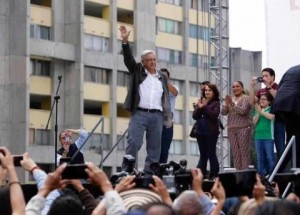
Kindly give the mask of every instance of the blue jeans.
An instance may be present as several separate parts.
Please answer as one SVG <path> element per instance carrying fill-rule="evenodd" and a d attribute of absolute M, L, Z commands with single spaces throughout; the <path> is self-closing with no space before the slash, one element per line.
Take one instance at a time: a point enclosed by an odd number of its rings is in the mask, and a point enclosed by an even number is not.
<path fill-rule="evenodd" d="M 167 128 L 164 126 L 163 128 L 161 140 L 161 151 L 159 163 L 167 163 L 168 159 L 169 150 L 173 137 L 173 126 L 169 128 Z"/>
<path fill-rule="evenodd" d="M 257 170 L 259 174 L 263 176 L 266 174 L 271 174 L 271 173 L 275 166 L 274 144 L 274 141 L 271 139 L 255 139 L 255 143 L 257 159 Z"/>
<path fill-rule="evenodd" d="M 129 123 L 127 139 L 127 144 L 125 152 L 127 154 L 129 154 L 136 158 L 138 151 L 142 148 L 144 134 L 146 131 L 146 149 L 147 153 L 145 161 L 144 171 L 146 175 L 152 175 L 153 173 L 150 168 L 150 164 L 159 162 L 161 146 L 161 139 L 163 124 L 163 112 L 155 112 L 151 113 L 137 110 L 132 116 Z M 122 169 L 125 169 L 126 164 L 122 163 Z"/>
<path fill-rule="evenodd" d="M 286 139 L 285 132 L 285 125 L 283 121 L 277 117 L 274 122 L 274 140 L 277 153 L 277 160 L 279 160 L 281 155 L 282 154 L 285 147 L 285 137 Z"/>

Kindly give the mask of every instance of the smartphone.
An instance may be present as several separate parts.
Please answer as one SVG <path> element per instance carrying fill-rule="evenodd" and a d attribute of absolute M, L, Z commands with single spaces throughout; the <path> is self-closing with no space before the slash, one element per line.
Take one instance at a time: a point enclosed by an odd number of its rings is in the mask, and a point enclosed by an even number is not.
<path fill-rule="evenodd" d="M 64 170 L 62 174 L 62 178 L 65 179 L 87 179 L 88 177 L 87 172 L 86 174 L 85 169 L 88 167 L 84 164 L 68 164 Z"/>
<path fill-rule="evenodd" d="M 256 182 L 256 170 L 244 170 L 240 171 L 235 171 L 223 173 L 219 173 L 219 178 L 225 190 L 226 196 L 226 197 L 241 196 L 252 196 L 252 194 L 253 188 Z"/>
<path fill-rule="evenodd" d="M 21 166 L 21 162 L 20 164 L 21 160 L 23 160 L 23 155 L 13 155 L 14 166 Z"/>

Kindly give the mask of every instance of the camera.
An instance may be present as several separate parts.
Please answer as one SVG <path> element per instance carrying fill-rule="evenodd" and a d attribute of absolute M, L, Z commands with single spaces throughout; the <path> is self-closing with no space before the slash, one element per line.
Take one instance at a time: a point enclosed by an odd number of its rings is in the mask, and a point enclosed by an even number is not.
<path fill-rule="evenodd" d="M 13 156 L 13 160 L 14 166 L 17 166 L 15 167 L 20 166 L 21 166 L 21 165 L 20 161 L 23 160 L 23 155 L 11 155 Z M 1 152 L 4 156 L 5 154 L 6 153 L 2 150 L 0 150 L 0 154 Z M 1 164 L 1 159 L 0 161 L 0 166 Z"/>
<path fill-rule="evenodd" d="M 129 175 L 133 175 L 137 177 L 135 179 L 136 187 L 139 188 L 144 188 L 149 189 L 149 187 L 148 187 L 150 183 L 154 184 L 154 181 L 152 177 L 151 176 L 147 177 L 145 176 L 143 172 L 138 171 L 135 167 L 135 158 L 131 155 L 124 155 L 123 158 L 123 168 L 122 166 L 123 171 L 113 174 L 110 178 L 112 185 L 116 185 L 118 183 L 125 177 Z"/>
<path fill-rule="evenodd" d="M 180 160 L 179 164 L 173 161 L 170 161 L 170 162 L 166 164 L 162 164 L 154 163 L 150 165 L 150 167 L 154 173 L 156 175 L 162 179 L 168 190 L 171 194 L 179 195 L 182 191 L 191 189 L 192 187 L 192 178 L 191 171 L 186 169 L 187 164 L 187 160 Z"/>
<path fill-rule="evenodd" d="M 264 81 L 263 77 L 257 77 L 256 80 L 257 82 L 261 83 L 265 82 Z"/>
<path fill-rule="evenodd" d="M 241 196 L 248 195 L 246 196 L 251 196 L 252 194 L 253 189 L 254 185 L 256 182 L 256 170 L 254 169 L 248 169 L 250 170 L 233 171 L 221 173 L 219 173 L 219 179 L 225 189 L 226 197 Z"/>
<path fill-rule="evenodd" d="M 88 178 L 88 174 L 85 171 L 85 169 L 88 167 L 84 164 L 68 164 L 62 173 L 62 178 L 65 179 L 86 179 Z"/>

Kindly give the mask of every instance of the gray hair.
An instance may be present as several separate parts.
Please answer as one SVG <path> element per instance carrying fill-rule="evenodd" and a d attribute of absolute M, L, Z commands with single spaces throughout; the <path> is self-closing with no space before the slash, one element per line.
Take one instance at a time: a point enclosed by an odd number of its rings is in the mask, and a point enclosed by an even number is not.
<path fill-rule="evenodd" d="M 196 192 L 192 190 L 187 190 L 183 192 L 175 199 L 175 200 L 172 207 L 176 215 L 183 215 L 187 214 L 192 215 L 200 215 L 204 214 L 203 207 L 200 202 L 199 198 Z"/>
<path fill-rule="evenodd" d="M 141 60 L 143 60 L 143 59 L 146 55 L 150 54 L 150 53 L 155 55 L 156 57 L 156 53 L 152 50 L 144 50 L 141 54 Z"/>

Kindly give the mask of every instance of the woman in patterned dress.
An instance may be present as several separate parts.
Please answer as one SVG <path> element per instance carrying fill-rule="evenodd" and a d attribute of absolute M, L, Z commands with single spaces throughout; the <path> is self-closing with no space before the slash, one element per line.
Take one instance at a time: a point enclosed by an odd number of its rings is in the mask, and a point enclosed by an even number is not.
<path fill-rule="evenodd" d="M 228 115 L 227 123 L 228 129 L 228 136 L 231 148 L 234 166 L 238 170 L 247 169 L 251 162 L 250 155 L 250 147 L 252 132 L 252 123 L 250 117 L 250 113 L 252 106 L 249 100 L 249 96 L 245 95 L 243 84 L 241 81 L 235 81 L 232 85 L 232 90 L 233 96 L 226 95 L 225 100 L 225 104 L 222 108 L 221 113 L 223 115 Z"/>

